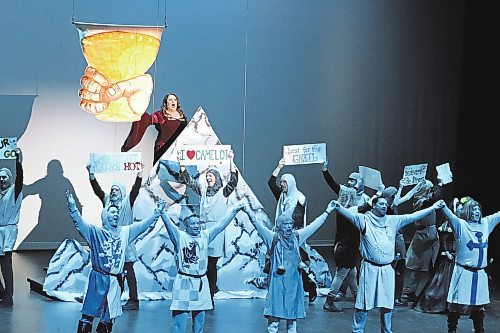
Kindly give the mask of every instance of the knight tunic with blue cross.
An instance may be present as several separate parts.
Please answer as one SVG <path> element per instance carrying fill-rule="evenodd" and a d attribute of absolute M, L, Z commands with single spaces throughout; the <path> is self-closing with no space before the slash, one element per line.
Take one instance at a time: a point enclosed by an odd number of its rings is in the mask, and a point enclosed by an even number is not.
<path fill-rule="evenodd" d="M 120 298 L 121 294 L 121 290 L 116 275 L 122 273 L 125 260 L 125 252 L 130 240 L 129 237 L 131 228 L 139 226 L 139 223 L 129 226 L 124 226 L 120 227 L 114 232 L 105 229 L 88 223 L 83 220 L 78 210 L 71 212 L 71 216 L 78 231 L 87 242 L 91 250 L 90 252 L 92 269 L 88 278 L 88 286 L 86 296 L 82 308 L 82 313 L 89 316 L 101 318 L 105 321 L 118 317 L 122 314 L 121 302 Z"/>
<path fill-rule="evenodd" d="M 489 303 L 489 298 L 488 277 L 484 269 L 487 265 L 487 259 L 488 241 L 489 235 L 498 223 L 500 223 L 500 211 L 495 214 L 482 218 L 479 223 L 472 222 L 468 222 L 462 219 L 453 219 L 452 224 L 457 243 L 457 247 L 456 264 L 454 268 L 448 293 L 447 302 L 452 303 L 466 305 L 483 305 Z"/>

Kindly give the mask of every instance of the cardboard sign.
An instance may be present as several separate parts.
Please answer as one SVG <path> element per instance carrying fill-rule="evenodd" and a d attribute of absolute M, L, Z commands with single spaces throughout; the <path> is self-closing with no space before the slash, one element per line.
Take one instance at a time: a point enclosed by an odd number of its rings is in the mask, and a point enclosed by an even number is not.
<path fill-rule="evenodd" d="M 412 185 L 416 184 L 420 182 L 420 180 L 425 179 L 428 165 L 427 163 L 423 164 L 419 164 L 415 165 L 405 166 L 404 169 L 403 177 L 401 183 L 404 186 Z"/>
<path fill-rule="evenodd" d="M 312 144 L 294 145 L 283 146 L 283 157 L 285 160 L 285 165 L 297 165 L 304 164 L 323 163 L 326 159 L 326 143 L 320 143 L 316 144 Z"/>
<path fill-rule="evenodd" d="M 141 171 L 142 167 L 142 161 L 140 152 L 123 152 L 121 153 L 90 153 L 89 157 L 89 161 L 91 165 L 91 172 L 96 173 L 123 172 L 137 172 Z"/>
<path fill-rule="evenodd" d="M 453 178 L 449 163 L 448 162 L 441 165 L 436 166 L 437 174 L 438 172 L 437 178 L 442 180 L 443 185 L 447 184 L 452 182 Z"/>
<path fill-rule="evenodd" d="M 358 168 L 359 172 L 363 179 L 363 185 L 372 189 L 378 190 L 378 186 L 382 183 L 381 171 L 368 167 L 364 166 L 359 166 Z"/>
<path fill-rule="evenodd" d="M 15 137 L 9 137 L 5 138 L 0 138 L 0 159 L 16 159 L 17 157 L 17 150 L 18 152 L 17 143 L 17 138 Z"/>
<path fill-rule="evenodd" d="M 177 152 L 179 161 L 181 165 L 229 165 L 230 159 L 231 145 L 183 145 Z"/>

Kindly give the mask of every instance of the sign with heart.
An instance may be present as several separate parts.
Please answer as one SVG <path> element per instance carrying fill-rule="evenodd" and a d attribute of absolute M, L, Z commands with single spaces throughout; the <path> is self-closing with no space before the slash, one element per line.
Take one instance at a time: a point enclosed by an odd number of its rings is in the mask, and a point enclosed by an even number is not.
<path fill-rule="evenodd" d="M 229 165 L 230 159 L 229 157 L 231 149 L 231 145 L 182 145 L 177 151 L 178 157 L 180 164 L 185 165 Z"/>

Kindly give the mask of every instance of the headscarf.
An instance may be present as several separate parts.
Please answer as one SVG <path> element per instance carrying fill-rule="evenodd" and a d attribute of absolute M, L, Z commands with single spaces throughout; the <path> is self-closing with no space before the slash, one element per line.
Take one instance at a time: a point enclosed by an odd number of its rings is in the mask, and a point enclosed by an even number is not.
<path fill-rule="evenodd" d="M 278 217 L 284 212 L 289 209 L 293 212 L 300 196 L 303 195 L 297 188 L 295 179 L 293 175 L 289 174 L 283 174 L 279 180 L 287 182 L 287 193 L 282 192 L 279 198 L 276 210 L 275 219 L 275 224 Z"/>
<path fill-rule="evenodd" d="M 423 203 L 429 199 L 429 195 L 433 187 L 433 183 L 429 180 L 425 180 L 425 182 L 416 192 L 414 196 L 414 200 L 413 207 L 414 209 L 418 209 L 422 207 Z"/>
<path fill-rule="evenodd" d="M 114 181 L 111 187 L 116 186 L 120 189 L 122 201 L 124 199 L 127 194 L 126 193 L 126 189 L 123 183 L 116 181 Z"/>
<path fill-rule="evenodd" d="M 356 182 L 355 187 L 357 188 L 357 192 L 358 194 L 364 192 L 364 185 L 361 181 L 361 177 L 360 173 L 356 172 L 352 172 L 349 176 L 348 179 L 354 179 Z"/>
<path fill-rule="evenodd" d="M 212 168 L 207 171 L 207 175 L 208 173 L 212 173 L 213 174 L 215 178 L 215 182 L 213 186 L 207 186 L 207 188 L 206 195 L 209 197 L 214 196 L 219 190 L 223 185 L 222 179 L 218 170 Z"/>
<path fill-rule="evenodd" d="M 107 215 L 108 209 L 110 205 L 116 205 L 119 209 L 119 215 L 118 226 L 127 225 L 131 224 L 133 221 L 132 208 L 130 205 L 130 201 L 128 196 L 126 192 L 126 189 L 123 183 L 116 181 L 114 181 L 110 187 L 116 186 L 119 188 L 122 196 L 121 201 L 114 203 L 111 201 L 111 197 L 109 193 L 105 195 L 105 202 L 103 210 L 101 212 L 101 220 L 104 226 L 104 221 L 107 220 Z"/>
<path fill-rule="evenodd" d="M 289 249 L 293 248 L 294 240 L 294 235 L 295 233 L 293 231 L 290 237 L 286 237 L 283 235 L 283 231 L 281 227 L 284 222 L 289 221 L 293 221 L 293 217 L 292 219 L 294 207 L 290 207 L 277 217 L 275 223 L 275 229 L 277 233 L 278 239 L 282 244 L 284 246 Z"/>
<path fill-rule="evenodd" d="M 12 172 L 7 168 L 0 168 L 0 171 L 4 171 L 8 176 L 6 183 L 9 186 L 1 192 L 0 199 L 0 226 L 11 225 L 17 224 L 19 222 L 21 202 L 22 202 L 22 195 L 17 197 L 21 199 L 16 201 L 15 192 L 15 188 L 13 185 L 13 179 Z M 3 253 L 3 245 L 0 244 L 0 254 Z"/>
<path fill-rule="evenodd" d="M 1 169 L 0 167 L 0 172 L 3 171 L 7 174 L 8 178 L 6 182 L 7 184 L 7 188 L 10 187 L 13 183 L 13 175 L 10 169 L 6 168 L 7 167 L 2 167 Z"/>

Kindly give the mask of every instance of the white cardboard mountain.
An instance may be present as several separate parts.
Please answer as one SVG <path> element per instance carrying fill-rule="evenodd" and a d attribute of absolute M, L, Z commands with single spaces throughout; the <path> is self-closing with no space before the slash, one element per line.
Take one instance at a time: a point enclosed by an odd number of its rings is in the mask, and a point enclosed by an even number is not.
<path fill-rule="evenodd" d="M 157 198 L 161 198 L 169 202 L 168 214 L 176 221 L 197 210 L 198 196 L 191 190 L 177 180 L 176 173 L 180 171 L 176 155 L 177 147 L 185 144 L 196 145 L 212 145 L 221 144 L 209 122 L 205 111 L 200 107 L 177 139 L 152 169 L 142 187 L 134 205 L 135 220 L 140 220 L 150 215 L 155 207 Z M 216 294 L 216 298 L 244 297 L 265 297 L 265 286 L 261 282 L 265 276 L 262 272 L 266 247 L 249 221 L 246 213 L 240 212 L 225 230 L 225 257 L 218 261 L 218 287 L 220 291 Z M 138 283 L 139 299 L 171 299 L 171 289 L 177 270 L 175 266 L 173 247 L 162 221 L 159 220 L 135 241 L 139 259 L 134 265 Z M 63 300 L 71 300 L 84 292 L 81 282 L 89 272 L 89 262 L 76 260 L 68 261 L 67 258 L 84 258 L 73 244 L 74 240 L 66 240 L 58 249 L 50 262 L 43 290 L 48 294 Z M 240 173 L 237 187 L 228 198 L 228 208 L 243 199 L 253 210 L 263 213 L 263 207 L 247 185 Z M 330 286 L 331 276 L 325 261 L 316 251 L 308 247 L 311 260 L 312 273 L 320 288 Z M 189 172 L 201 182 L 205 181 L 204 174 L 208 168 L 188 167 Z M 229 176 L 229 166 L 216 166 L 226 183 Z"/>

